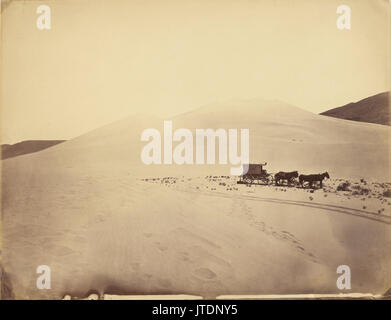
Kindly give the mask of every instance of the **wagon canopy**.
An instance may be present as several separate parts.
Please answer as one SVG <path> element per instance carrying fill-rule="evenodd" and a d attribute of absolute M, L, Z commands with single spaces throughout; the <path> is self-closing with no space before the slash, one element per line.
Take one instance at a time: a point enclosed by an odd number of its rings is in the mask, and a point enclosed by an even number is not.
<path fill-rule="evenodd" d="M 250 175 L 260 175 L 265 174 L 265 169 L 264 171 L 263 166 L 267 164 L 248 164 L 248 165 L 244 165 L 244 169 L 245 168 L 248 166 L 248 169 L 247 174 Z"/>

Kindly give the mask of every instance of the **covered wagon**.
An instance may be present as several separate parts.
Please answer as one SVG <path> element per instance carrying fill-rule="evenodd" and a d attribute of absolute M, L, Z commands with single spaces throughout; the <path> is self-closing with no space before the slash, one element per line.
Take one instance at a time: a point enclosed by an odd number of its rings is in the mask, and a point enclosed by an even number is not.
<path fill-rule="evenodd" d="M 239 179 L 238 184 L 268 184 L 273 183 L 273 176 L 266 171 L 263 167 L 267 165 L 267 163 L 263 163 L 265 164 L 248 164 L 244 165 L 244 170 L 242 171 L 246 172 L 246 168 L 248 167 L 247 173 L 243 174 Z"/>

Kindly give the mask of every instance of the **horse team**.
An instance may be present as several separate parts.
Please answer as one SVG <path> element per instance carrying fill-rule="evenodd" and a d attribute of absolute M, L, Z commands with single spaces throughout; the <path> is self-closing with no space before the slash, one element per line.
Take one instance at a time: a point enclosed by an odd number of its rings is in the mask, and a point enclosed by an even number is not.
<path fill-rule="evenodd" d="M 296 178 L 299 178 L 299 182 L 302 187 L 304 187 L 304 183 L 308 183 L 310 188 L 313 188 L 313 184 L 319 182 L 320 184 L 320 188 L 322 188 L 322 183 L 325 178 L 330 178 L 330 177 L 327 171 L 321 174 L 311 174 L 307 175 L 301 174 L 299 175 L 298 171 L 287 172 L 283 172 L 281 171 L 277 173 L 274 175 L 275 184 L 278 185 L 282 182 L 280 181 L 286 181 L 288 185 L 294 183 Z"/>

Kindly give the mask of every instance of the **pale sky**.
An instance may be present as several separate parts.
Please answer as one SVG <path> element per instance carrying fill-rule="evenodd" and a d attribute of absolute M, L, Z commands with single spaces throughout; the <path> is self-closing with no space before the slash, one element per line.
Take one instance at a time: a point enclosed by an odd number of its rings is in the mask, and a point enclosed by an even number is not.
<path fill-rule="evenodd" d="M 69 139 L 134 113 L 147 113 L 165 117 L 190 110 L 211 102 L 242 98 L 278 99 L 316 113 L 379 93 L 390 90 L 390 2 L 386 0 L 130 0 L 59 0 L 43 1 L 13 0 L 2 10 L 1 111 L 2 143 L 12 143 L 29 139 Z M 339 30 L 336 25 L 338 15 L 335 11 L 341 3 L 351 7 L 351 30 Z M 38 30 L 36 9 L 41 3 L 51 7 L 51 30 Z"/>

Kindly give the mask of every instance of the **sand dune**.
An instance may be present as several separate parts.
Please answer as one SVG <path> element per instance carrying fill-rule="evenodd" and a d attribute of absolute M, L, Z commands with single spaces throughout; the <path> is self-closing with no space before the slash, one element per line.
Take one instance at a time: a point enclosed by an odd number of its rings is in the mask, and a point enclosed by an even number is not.
<path fill-rule="evenodd" d="M 84 297 L 92 290 L 102 293 L 153 294 L 193 294 L 213 297 L 222 294 L 336 293 L 336 267 L 341 264 L 350 264 L 357 278 L 353 278 L 354 292 L 384 293 L 390 278 L 390 224 L 315 206 L 294 206 L 289 201 L 311 202 L 309 196 L 328 205 L 341 206 L 340 197 L 330 195 L 327 200 L 317 192 L 310 194 L 305 190 L 293 189 L 286 192 L 276 192 L 274 188 L 237 186 L 235 197 L 230 190 L 199 192 L 209 184 L 198 184 L 191 180 L 180 189 L 141 180 L 150 177 L 176 176 L 183 180 L 228 173 L 227 167 L 211 166 L 146 166 L 140 162 L 141 141 L 139 136 L 144 128 L 162 128 L 162 119 L 131 117 L 96 130 L 43 151 L 3 161 L 3 264 L 11 283 L 13 296 L 21 298 L 60 298 L 67 294 Z M 389 181 L 388 127 L 336 119 L 313 114 L 281 102 L 257 100 L 236 100 L 225 103 L 216 103 L 173 118 L 175 128 L 249 128 L 251 135 L 251 159 L 255 162 L 268 161 L 268 171 L 297 169 L 301 172 L 329 172 L 331 177 L 364 177 L 383 182 Z M 52 290 L 38 290 L 35 285 L 37 265 L 49 265 L 52 270 Z M 279 198 L 280 202 L 261 201 L 263 198 Z M 382 203 L 386 209 L 380 215 L 388 216 L 389 206 Z M 346 211 L 354 207 L 351 203 L 345 203 Z M 259 201 L 247 197 L 254 195 Z"/>
<path fill-rule="evenodd" d="M 390 129 L 380 125 L 348 121 L 314 114 L 299 108 L 277 101 L 253 100 L 235 100 L 227 102 L 208 105 L 192 111 L 172 118 L 174 129 L 181 128 L 226 128 L 250 128 L 250 157 L 253 162 L 268 161 L 271 172 L 282 170 L 298 170 L 304 172 L 318 172 L 329 171 L 333 176 L 360 177 L 374 178 L 386 181 L 390 181 L 388 145 L 389 146 Z M 163 132 L 163 119 L 139 116 L 128 118 L 103 127 L 34 155 L 11 162 L 4 161 L 4 167 L 18 167 L 20 163 L 28 161 L 35 170 L 45 163 L 44 167 L 64 168 L 107 167 L 108 162 L 112 164 L 110 170 L 128 170 L 137 165 L 136 173 L 161 172 L 174 172 L 183 171 L 187 174 L 195 174 L 219 171 L 223 174 L 229 173 L 228 168 L 201 166 L 146 166 L 140 162 L 140 152 L 145 143 L 140 141 L 141 132 L 147 128 L 156 128 Z"/>

